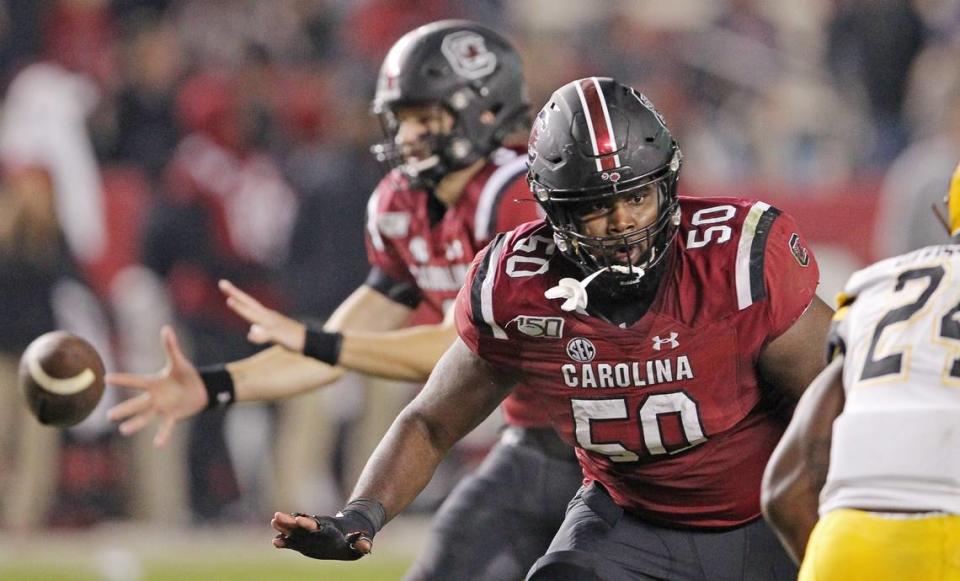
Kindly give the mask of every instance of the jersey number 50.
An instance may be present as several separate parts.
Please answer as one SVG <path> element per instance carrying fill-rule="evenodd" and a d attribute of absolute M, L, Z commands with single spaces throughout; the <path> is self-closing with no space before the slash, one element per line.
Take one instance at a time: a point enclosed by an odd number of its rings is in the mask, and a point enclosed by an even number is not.
<path fill-rule="evenodd" d="M 694 213 L 691 219 L 691 224 L 695 226 L 708 226 L 703 229 L 692 229 L 688 232 L 687 249 L 694 249 L 703 247 L 712 242 L 721 244 L 731 239 L 732 230 L 729 226 L 720 224 L 733 218 L 736 213 L 736 208 L 731 205 L 722 205 L 699 210 Z"/>
<path fill-rule="evenodd" d="M 649 395 L 638 408 L 637 416 L 644 445 L 650 455 L 677 454 L 707 441 L 700 421 L 698 404 L 683 391 Z M 577 443 L 584 449 L 607 456 L 614 462 L 633 462 L 639 460 L 640 454 L 627 448 L 620 442 L 594 442 L 591 422 L 597 422 L 629 419 L 626 397 L 605 399 L 571 399 Z M 686 444 L 680 448 L 668 450 L 664 443 L 659 421 L 662 415 L 678 415 Z"/>

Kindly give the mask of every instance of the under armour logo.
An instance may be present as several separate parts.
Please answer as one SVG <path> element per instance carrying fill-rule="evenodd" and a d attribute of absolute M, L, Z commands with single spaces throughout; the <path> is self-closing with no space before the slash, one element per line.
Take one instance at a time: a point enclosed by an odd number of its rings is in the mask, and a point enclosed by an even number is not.
<path fill-rule="evenodd" d="M 656 336 L 652 339 L 653 343 L 653 349 L 657 351 L 661 350 L 663 344 L 669 344 L 671 350 L 679 346 L 679 342 L 677 341 L 678 333 L 676 332 L 671 332 L 670 336 L 662 340 L 660 336 Z"/>

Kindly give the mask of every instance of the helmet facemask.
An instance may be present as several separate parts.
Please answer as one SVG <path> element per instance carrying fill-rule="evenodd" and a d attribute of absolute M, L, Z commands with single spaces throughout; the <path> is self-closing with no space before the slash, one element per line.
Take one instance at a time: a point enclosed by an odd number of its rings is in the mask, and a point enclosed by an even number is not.
<path fill-rule="evenodd" d="M 636 178 L 623 183 L 573 192 L 550 192 L 532 182 L 534 193 L 544 204 L 548 219 L 553 227 L 556 246 L 587 275 L 598 274 L 596 283 L 615 293 L 638 288 L 645 275 L 663 261 L 676 234 L 680 219 L 676 190 L 680 156 L 678 150 L 672 162 L 649 175 Z M 625 232 L 602 235 L 588 235 L 584 223 L 614 211 L 614 204 L 621 200 L 627 203 L 634 197 L 644 195 L 655 196 L 656 218 L 650 223 Z"/>
<path fill-rule="evenodd" d="M 376 159 L 387 167 L 388 171 L 397 169 L 411 188 L 433 188 L 451 169 L 444 153 L 453 138 L 456 122 L 455 117 L 453 123 L 454 127 L 447 128 L 449 121 L 445 119 L 444 110 L 440 105 L 428 105 L 420 107 L 433 109 L 432 113 L 421 115 L 421 122 L 429 128 L 411 145 L 404 145 L 397 142 L 401 124 L 398 112 L 393 108 L 385 108 L 377 114 L 386 139 L 370 148 Z M 402 109 L 403 105 L 395 108 Z"/>

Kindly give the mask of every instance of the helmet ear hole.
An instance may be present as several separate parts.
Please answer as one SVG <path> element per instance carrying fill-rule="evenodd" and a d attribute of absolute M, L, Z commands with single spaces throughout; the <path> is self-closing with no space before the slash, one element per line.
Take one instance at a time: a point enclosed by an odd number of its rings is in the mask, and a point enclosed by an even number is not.
<path fill-rule="evenodd" d="M 427 66 L 424 70 L 425 75 L 436 79 L 443 78 L 447 73 L 441 68 L 437 66 Z"/>

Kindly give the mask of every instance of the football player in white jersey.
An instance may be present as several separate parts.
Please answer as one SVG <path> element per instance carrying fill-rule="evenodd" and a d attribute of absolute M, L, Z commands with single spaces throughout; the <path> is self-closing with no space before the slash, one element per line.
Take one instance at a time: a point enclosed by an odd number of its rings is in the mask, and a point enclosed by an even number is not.
<path fill-rule="evenodd" d="M 958 164 L 947 195 L 949 244 L 928 247 L 879 262 L 854 274 L 838 298 L 838 308 L 828 340 L 828 355 L 834 359 L 801 398 L 792 422 L 768 464 L 764 478 L 762 503 L 764 512 L 793 556 L 802 563 L 800 580 L 960 580 L 960 168 Z"/>

